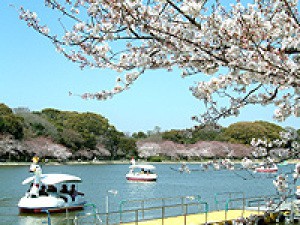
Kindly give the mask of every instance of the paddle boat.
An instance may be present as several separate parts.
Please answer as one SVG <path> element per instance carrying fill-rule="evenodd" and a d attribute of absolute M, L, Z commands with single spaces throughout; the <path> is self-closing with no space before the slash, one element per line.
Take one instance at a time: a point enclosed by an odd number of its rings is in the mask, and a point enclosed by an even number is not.
<path fill-rule="evenodd" d="M 79 210 L 83 209 L 86 202 L 84 198 L 84 194 L 75 190 L 75 184 L 82 182 L 81 178 L 72 175 L 66 174 L 42 174 L 42 169 L 37 163 L 38 159 L 34 159 L 30 167 L 30 172 L 34 172 L 34 176 L 27 178 L 21 184 L 26 185 L 30 184 L 30 188 L 25 194 L 18 202 L 18 206 L 20 213 L 32 213 L 55 212 L 63 212 L 70 211 Z M 65 191 L 57 191 L 56 185 L 61 185 L 65 187 Z M 69 192 L 67 189 L 67 184 L 71 184 L 72 189 Z"/>
<path fill-rule="evenodd" d="M 138 165 L 134 164 L 130 166 L 129 167 L 129 171 L 126 175 L 126 179 L 129 181 L 146 182 L 154 182 L 156 181 L 158 176 L 157 175 L 154 171 L 155 171 L 155 167 L 152 165 Z"/>
<path fill-rule="evenodd" d="M 263 164 L 256 168 L 255 169 L 256 172 L 265 173 L 276 173 L 278 170 L 278 168 L 276 164 L 269 165 L 265 165 Z"/>

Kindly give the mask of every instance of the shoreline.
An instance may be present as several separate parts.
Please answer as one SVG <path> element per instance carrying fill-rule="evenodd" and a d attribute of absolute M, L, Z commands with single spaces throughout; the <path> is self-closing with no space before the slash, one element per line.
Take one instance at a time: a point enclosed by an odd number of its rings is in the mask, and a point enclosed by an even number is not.
<path fill-rule="evenodd" d="M 39 162 L 39 164 L 44 165 L 56 166 L 69 165 L 130 165 L 130 161 L 129 160 L 127 161 L 79 161 L 81 162 L 76 161 L 62 162 L 63 163 L 57 162 L 46 162 L 48 163 L 43 162 Z M 200 164 L 203 162 L 189 162 L 181 161 L 175 162 L 170 161 L 156 162 L 138 161 L 137 164 L 180 164 L 184 162 L 188 164 Z M 31 162 L 0 162 L 0 166 L 29 166 L 33 163 Z"/>
<path fill-rule="evenodd" d="M 100 161 L 94 161 L 90 160 L 92 161 L 78 161 L 58 162 L 40 162 L 41 165 L 59 166 L 66 165 L 124 165 L 130 165 L 130 160 L 126 161 L 117 161 L 119 160 L 113 161 L 108 160 Z M 137 164 L 180 164 L 184 162 L 184 163 L 189 164 L 200 164 L 204 162 L 197 161 L 189 161 L 191 162 L 183 161 L 171 161 L 153 162 L 141 161 L 137 161 Z M 29 166 L 33 163 L 31 162 L 0 162 L 0 166 Z M 299 159 L 293 159 L 289 160 L 286 160 L 286 164 L 297 164 L 299 161 Z M 235 160 L 234 163 L 240 163 L 240 160 Z"/>

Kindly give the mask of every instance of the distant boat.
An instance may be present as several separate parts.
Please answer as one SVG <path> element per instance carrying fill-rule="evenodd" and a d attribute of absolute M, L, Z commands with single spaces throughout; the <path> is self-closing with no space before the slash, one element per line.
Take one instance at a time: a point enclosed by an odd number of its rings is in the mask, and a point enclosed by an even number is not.
<path fill-rule="evenodd" d="M 35 163 L 31 165 L 30 171 L 35 173 L 35 175 L 26 179 L 22 183 L 23 185 L 30 184 L 30 189 L 25 194 L 19 201 L 18 205 L 20 213 L 41 213 L 49 211 L 50 212 L 66 212 L 66 210 L 70 211 L 79 210 L 83 209 L 86 202 L 84 199 L 83 193 L 75 191 L 74 196 L 70 193 L 66 192 L 63 193 L 58 191 L 55 185 L 62 184 L 72 184 L 75 188 L 75 183 L 80 183 L 83 181 L 79 177 L 67 174 L 42 174 L 42 169 Z M 40 189 L 44 186 L 52 187 L 54 189 L 52 191 L 48 190 L 42 194 Z"/>
<path fill-rule="evenodd" d="M 171 167 L 169 168 L 171 169 L 178 172 L 182 173 L 184 172 L 189 174 L 190 173 L 192 172 L 190 171 L 200 171 L 200 169 L 191 169 L 187 166 L 185 162 L 183 162 L 179 168 L 175 168 Z"/>
<path fill-rule="evenodd" d="M 129 166 L 129 171 L 126 175 L 126 179 L 129 181 L 146 182 L 154 182 L 156 181 L 158 176 L 155 171 L 156 168 L 152 165 L 134 165 L 136 164 Z"/>
<path fill-rule="evenodd" d="M 265 173 L 276 173 L 278 170 L 278 168 L 276 164 L 272 164 L 274 165 L 267 165 L 269 166 L 263 165 L 262 165 L 256 168 L 255 169 L 256 172 Z"/>

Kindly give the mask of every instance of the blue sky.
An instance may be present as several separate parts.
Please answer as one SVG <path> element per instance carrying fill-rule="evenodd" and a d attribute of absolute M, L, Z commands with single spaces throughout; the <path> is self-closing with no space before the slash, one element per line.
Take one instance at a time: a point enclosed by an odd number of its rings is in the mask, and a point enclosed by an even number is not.
<path fill-rule="evenodd" d="M 9 6 L 10 2 L 16 5 L 22 4 L 25 0 L 3 0 L 0 7 L 0 25 L 1 29 L 0 44 L 1 49 L 0 68 L 0 101 L 12 108 L 19 107 L 27 107 L 33 111 L 39 111 L 45 108 L 52 108 L 69 111 L 92 112 L 103 115 L 119 130 L 125 132 L 148 131 L 157 126 L 164 130 L 189 128 L 198 124 L 190 120 L 192 116 L 203 113 L 204 109 L 200 101 L 194 98 L 189 90 L 189 86 L 199 79 L 200 75 L 183 79 L 178 72 L 166 72 L 162 70 L 149 71 L 142 76 L 131 89 L 126 92 L 122 93 L 107 101 L 85 100 L 78 97 L 69 97 L 68 91 L 75 93 L 96 92 L 104 89 L 111 88 L 115 81 L 116 72 L 107 70 L 91 69 L 80 70 L 78 66 L 68 61 L 61 55 L 56 52 L 50 41 L 28 28 L 24 22 L 19 20 L 16 10 Z M 226 126 L 239 121 L 246 121 L 263 120 L 276 123 L 272 120 L 273 108 L 269 107 L 256 106 L 245 108 L 238 117 L 230 118 L 220 121 L 221 125 Z M 293 117 L 282 123 L 277 123 L 282 126 L 291 126 L 298 129 L 300 128 L 299 118 Z M 51 19 L 51 14 L 46 16 Z"/>

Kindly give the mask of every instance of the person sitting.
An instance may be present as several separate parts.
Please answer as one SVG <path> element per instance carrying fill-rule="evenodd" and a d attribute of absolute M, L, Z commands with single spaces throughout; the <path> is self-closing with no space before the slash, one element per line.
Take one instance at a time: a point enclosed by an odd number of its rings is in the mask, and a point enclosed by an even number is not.
<path fill-rule="evenodd" d="M 66 195 L 64 194 L 69 194 L 69 192 L 66 184 L 63 184 L 60 191 L 60 195 L 59 196 L 64 199 L 65 202 L 68 202 L 68 199 Z"/>
<path fill-rule="evenodd" d="M 75 188 L 75 184 L 72 184 L 71 187 L 71 189 L 69 193 L 72 199 L 72 201 L 75 201 L 76 196 L 78 195 L 82 195 L 83 197 L 84 193 L 80 192 L 78 192 Z"/>
<path fill-rule="evenodd" d="M 48 187 L 47 191 L 50 192 L 56 193 L 57 192 L 57 188 L 53 185 L 48 185 Z"/>
<path fill-rule="evenodd" d="M 44 185 L 42 185 L 40 190 L 39 191 L 39 196 L 48 196 L 48 193 L 46 191 L 46 186 Z"/>
<path fill-rule="evenodd" d="M 61 189 L 60 192 L 61 193 L 68 194 L 69 192 L 67 188 L 67 185 L 65 184 L 63 184 Z"/>

